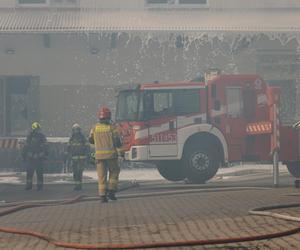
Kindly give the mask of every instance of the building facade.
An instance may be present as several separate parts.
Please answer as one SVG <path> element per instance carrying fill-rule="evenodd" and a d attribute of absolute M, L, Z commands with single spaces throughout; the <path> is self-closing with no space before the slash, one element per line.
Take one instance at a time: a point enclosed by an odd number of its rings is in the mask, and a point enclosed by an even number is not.
<path fill-rule="evenodd" d="M 24 136 L 30 123 L 38 119 L 42 124 L 45 132 L 50 136 L 67 136 L 73 123 L 80 123 L 86 132 L 96 119 L 95 115 L 99 105 L 105 104 L 114 109 L 115 103 L 115 90 L 122 84 L 145 82 L 189 80 L 211 67 L 218 67 L 225 73 L 258 73 L 272 84 L 282 88 L 282 99 L 281 118 L 286 123 L 291 123 L 300 118 L 299 91 L 299 80 L 300 2 L 293 0 L 272 1 L 268 0 L 133 0 L 1 0 L 0 8 L 0 136 Z"/>

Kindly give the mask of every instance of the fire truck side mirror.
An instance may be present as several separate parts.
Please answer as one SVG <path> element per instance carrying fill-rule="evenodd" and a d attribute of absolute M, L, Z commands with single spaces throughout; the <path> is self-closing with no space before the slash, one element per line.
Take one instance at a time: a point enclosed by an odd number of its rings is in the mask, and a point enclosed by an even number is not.
<path fill-rule="evenodd" d="M 215 100 L 214 103 L 214 110 L 219 111 L 221 109 L 221 105 L 219 100 Z"/>

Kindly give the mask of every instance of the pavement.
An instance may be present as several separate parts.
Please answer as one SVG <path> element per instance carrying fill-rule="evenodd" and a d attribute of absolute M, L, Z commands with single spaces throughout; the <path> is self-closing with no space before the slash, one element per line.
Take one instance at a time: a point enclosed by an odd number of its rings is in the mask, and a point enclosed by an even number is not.
<path fill-rule="evenodd" d="M 193 185 L 182 182 L 169 182 L 162 179 L 154 169 L 140 169 L 124 170 L 121 176 L 119 198 L 117 202 L 110 202 L 104 205 L 97 200 L 84 201 L 72 204 L 30 208 L 2 216 L 0 222 L 0 227 L 15 227 L 28 230 L 38 231 L 58 240 L 75 243 L 104 244 L 169 242 L 180 241 L 244 237 L 277 232 L 299 227 L 299 223 L 265 216 L 249 215 L 248 210 L 257 207 L 282 204 L 299 203 L 300 199 L 300 190 L 294 187 L 294 178 L 290 177 L 283 166 L 280 170 L 280 185 L 277 189 L 272 187 L 271 166 L 241 166 L 220 170 L 215 178 L 205 185 Z M 23 180 L 24 173 L 0 173 L 0 213 L 6 209 L 5 205 L 15 202 L 35 200 L 47 200 L 73 198 L 79 195 L 95 196 L 97 192 L 97 187 L 94 176 L 95 172 L 85 172 L 85 179 L 84 190 L 80 192 L 72 191 L 73 185 L 69 174 L 50 175 L 46 177 L 45 189 L 40 192 L 35 190 L 29 191 L 24 190 Z M 300 233 L 274 239 L 231 244 L 184 247 L 175 247 L 171 249 L 300 249 Z M 64 249 L 37 238 L 4 233 L 0 233 L 0 249 Z M 278 209 L 271 212 L 300 217 L 300 207 Z M 10 182 L 14 176 L 16 181 Z"/>

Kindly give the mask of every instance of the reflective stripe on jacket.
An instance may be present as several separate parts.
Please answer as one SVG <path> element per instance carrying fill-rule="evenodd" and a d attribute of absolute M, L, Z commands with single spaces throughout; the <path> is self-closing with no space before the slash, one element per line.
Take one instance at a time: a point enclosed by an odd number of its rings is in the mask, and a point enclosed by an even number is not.
<path fill-rule="evenodd" d="M 97 160 L 112 159 L 117 158 L 117 151 L 114 145 L 113 140 L 114 142 L 114 137 L 118 136 L 116 129 L 113 125 L 109 124 L 97 123 L 92 129 L 90 135 L 94 140 L 95 148 L 95 159 Z"/>
<path fill-rule="evenodd" d="M 82 160 L 87 158 L 87 156 L 72 156 L 72 160 Z"/>

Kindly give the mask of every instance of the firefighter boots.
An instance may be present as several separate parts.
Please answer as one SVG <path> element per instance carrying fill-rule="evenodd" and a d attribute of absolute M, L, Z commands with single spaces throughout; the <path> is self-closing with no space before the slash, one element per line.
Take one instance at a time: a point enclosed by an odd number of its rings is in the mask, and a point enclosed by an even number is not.
<path fill-rule="evenodd" d="M 108 201 L 107 196 L 106 195 L 102 195 L 101 197 L 100 195 L 100 199 L 102 203 L 107 203 Z"/>

